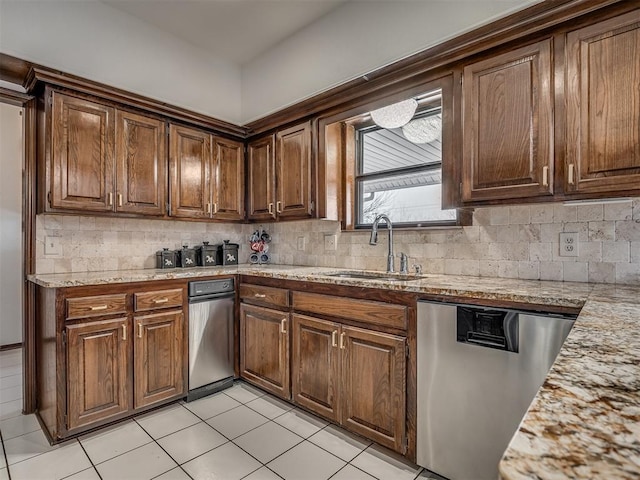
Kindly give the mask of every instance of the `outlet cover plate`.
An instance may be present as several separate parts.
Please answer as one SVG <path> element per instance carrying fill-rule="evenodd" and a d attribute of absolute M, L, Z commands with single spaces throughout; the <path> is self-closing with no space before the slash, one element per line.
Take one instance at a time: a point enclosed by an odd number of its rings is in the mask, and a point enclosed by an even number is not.
<path fill-rule="evenodd" d="M 305 249 L 305 238 L 304 236 L 300 236 L 298 237 L 297 238 L 297 250 L 302 251 Z"/>
<path fill-rule="evenodd" d="M 62 257 L 62 247 L 61 242 L 59 237 L 50 236 L 45 237 L 44 250 L 45 256 L 52 257 Z"/>
<path fill-rule="evenodd" d="M 335 234 L 325 234 L 324 237 L 324 241 L 325 251 L 335 251 L 336 249 L 336 245 L 337 241 L 336 236 Z"/>
<path fill-rule="evenodd" d="M 578 232 L 561 232 L 559 240 L 559 255 L 569 257 L 578 257 Z"/>

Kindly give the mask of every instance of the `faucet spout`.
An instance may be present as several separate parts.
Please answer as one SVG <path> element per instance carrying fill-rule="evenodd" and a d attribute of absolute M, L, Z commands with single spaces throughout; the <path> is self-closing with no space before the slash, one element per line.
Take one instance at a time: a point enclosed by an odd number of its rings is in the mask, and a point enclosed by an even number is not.
<path fill-rule="evenodd" d="M 388 273 L 393 273 L 395 270 L 394 263 L 393 240 L 393 230 L 392 223 L 388 216 L 384 214 L 378 214 L 373 222 L 372 229 L 370 239 L 370 245 L 377 245 L 378 230 L 378 226 L 380 221 L 384 220 L 388 230 L 388 247 L 387 270 Z"/>

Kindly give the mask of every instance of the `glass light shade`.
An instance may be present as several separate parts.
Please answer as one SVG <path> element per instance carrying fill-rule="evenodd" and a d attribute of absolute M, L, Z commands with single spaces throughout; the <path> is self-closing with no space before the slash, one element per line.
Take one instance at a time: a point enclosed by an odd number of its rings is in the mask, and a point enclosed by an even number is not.
<path fill-rule="evenodd" d="M 402 127 L 402 132 L 406 139 L 415 144 L 422 144 L 429 143 L 437 139 L 441 136 L 442 123 L 441 114 L 416 119 L 408 123 Z"/>
<path fill-rule="evenodd" d="M 408 99 L 370 112 L 373 121 L 379 126 L 383 128 L 399 128 L 408 123 L 414 115 L 418 105 L 417 101 L 414 99 Z"/>

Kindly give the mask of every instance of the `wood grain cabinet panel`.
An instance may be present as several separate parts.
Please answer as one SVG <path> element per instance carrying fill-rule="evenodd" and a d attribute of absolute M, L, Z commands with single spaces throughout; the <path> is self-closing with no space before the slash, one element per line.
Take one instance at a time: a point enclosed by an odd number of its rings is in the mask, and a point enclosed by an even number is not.
<path fill-rule="evenodd" d="M 353 431 L 361 434 L 393 450 L 404 453 L 405 449 L 406 397 L 406 363 L 405 338 L 353 327 L 342 326 L 340 344 L 343 353 L 342 374 L 343 383 L 342 392 L 344 397 L 343 402 L 341 423 Z"/>
<path fill-rule="evenodd" d="M 113 210 L 114 171 L 114 109 L 97 103 L 53 91 L 52 96 L 51 127 L 51 156 L 49 186 L 51 194 L 49 199 L 51 208 L 104 212 Z"/>
<path fill-rule="evenodd" d="M 211 214 L 211 192 L 210 188 L 211 182 L 211 135 L 203 131 L 171 124 L 170 129 L 170 165 L 171 187 L 171 202 L 170 215 L 175 217 L 198 218 L 208 218 Z"/>
<path fill-rule="evenodd" d="M 256 306 L 241 304 L 240 311 L 240 375 L 244 378 L 272 393 L 286 399 L 290 399 L 289 332 L 289 313 Z"/>
<path fill-rule="evenodd" d="M 126 299 L 126 294 L 112 294 L 108 295 L 101 295 L 72 298 L 66 299 L 66 320 L 79 319 L 100 316 L 126 313 L 127 308 Z"/>
<path fill-rule="evenodd" d="M 183 350 L 183 315 L 181 311 L 173 311 L 134 317 L 135 338 L 134 347 L 134 355 L 135 397 L 134 408 L 138 408 L 170 398 L 180 394 L 184 391 L 183 368 L 182 354 Z"/>
<path fill-rule="evenodd" d="M 239 288 L 240 298 L 243 302 L 266 306 L 273 306 L 283 308 L 289 307 L 289 290 L 285 289 L 249 284 L 242 283 Z"/>
<path fill-rule="evenodd" d="M 247 218 L 251 220 L 272 220 L 276 218 L 275 201 L 276 203 L 275 182 L 275 137 L 272 135 L 249 142 L 248 147 L 247 204 Z"/>
<path fill-rule="evenodd" d="M 551 40 L 547 39 L 500 55 L 495 55 L 464 67 L 463 78 L 463 146 L 462 199 L 466 202 L 544 196 L 553 194 L 553 90 Z"/>
<path fill-rule="evenodd" d="M 130 409 L 130 396 L 131 392 L 128 377 L 130 338 L 129 332 L 130 324 L 127 317 L 84 323 L 66 326 L 67 348 L 67 429 L 71 430 L 113 417 Z"/>
<path fill-rule="evenodd" d="M 166 137 L 166 129 L 164 121 L 133 113 L 116 110 L 116 175 L 117 179 L 116 190 L 116 211 L 164 216 L 167 190 L 167 160 L 165 147 Z"/>
<path fill-rule="evenodd" d="M 292 342 L 293 346 L 292 359 L 292 393 L 294 401 L 308 409 L 336 422 L 340 422 L 340 387 L 341 356 L 338 346 L 338 340 L 340 332 L 340 324 L 315 318 L 293 314 L 292 319 Z"/>
<path fill-rule="evenodd" d="M 184 293 L 183 289 L 172 289 L 146 292 L 134 293 L 134 310 L 137 312 L 158 309 L 174 308 L 182 306 Z"/>
<path fill-rule="evenodd" d="M 307 218 L 312 216 L 313 200 L 311 157 L 311 124 L 307 122 L 278 132 L 276 136 L 276 178 L 277 192 L 276 211 L 279 218 Z"/>
<path fill-rule="evenodd" d="M 213 192 L 213 207 L 212 216 L 217 219 L 235 221 L 243 220 L 245 215 L 244 198 L 244 143 L 215 137 L 214 141 Z"/>
<path fill-rule="evenodd" d="M 640 189 L 640 10 L 636 11 L 567 33 L 566 54 L 566 102 L 567 124 L 566 171 L 565 186 L 567 193 L 609 193 L 624 192 L 637 193 Z"/>

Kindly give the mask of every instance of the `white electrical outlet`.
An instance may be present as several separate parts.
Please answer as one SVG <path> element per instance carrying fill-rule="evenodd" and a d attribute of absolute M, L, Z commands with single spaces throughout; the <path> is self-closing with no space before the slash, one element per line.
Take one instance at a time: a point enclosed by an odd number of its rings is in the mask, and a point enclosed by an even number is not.
<path fill-rule="evenodd" d="M 300 236 L 298 237 L 297 238 L 297 250 L 302 251 L 305 249 L 305 238 L 304 236 Z"/>
<path fill-rule="evenodd" d="M 46 256 L 57 257 L 62 257 L 62 246 L 59 237 L 47 236 L 46 238 L 45 236 L 44 252 Z"/>
<path fill-rule="evenodd" d="M 579 256 L 578 255 L 578 232 L 564 232 L 559 234 L 559 256 L 575 257 Z"/>
<path fill-rule="evenodd" d="M 324 237 L 325 251 L 335 251 L 336 249 L 336 245 L 337 241 L 336 236 L 335 234 L 325 234 Z"/>

